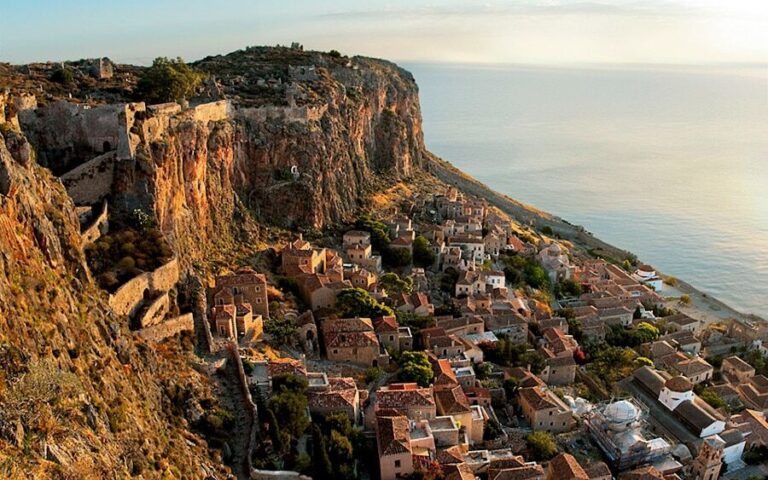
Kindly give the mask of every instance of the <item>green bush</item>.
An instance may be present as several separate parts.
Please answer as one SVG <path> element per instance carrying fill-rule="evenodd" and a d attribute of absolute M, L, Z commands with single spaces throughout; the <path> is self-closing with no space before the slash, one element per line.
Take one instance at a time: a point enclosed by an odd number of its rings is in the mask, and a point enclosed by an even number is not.
<path fill-rule="evenodd" d="M 551 459 L 558 452 L 556 441 L 551 433 L 544 431 L 535 431 L 527 435 L 526 440 L 527 445 L 533 459 L 539 461 L 543 461 Z"/>
<path fill-rule="evenodd" d="M 57 69 L 50 75 L 50 80 L 57 83 L 68 86 L 74 83 L 74 76 L 71 69 L 65 66 Z"/>
<path fill-rule="evenodd" d="M 204 78 L 203 74 L 194 70 L 185 63 L 181 58 L 171 59 L 164 57 L 158 57 L 153 62 L 152 66 L 146 69 L 142 74 L 136 88 L 137 95 L 146 102 L 152 103 L 181 102 L 192 96 Z"/>

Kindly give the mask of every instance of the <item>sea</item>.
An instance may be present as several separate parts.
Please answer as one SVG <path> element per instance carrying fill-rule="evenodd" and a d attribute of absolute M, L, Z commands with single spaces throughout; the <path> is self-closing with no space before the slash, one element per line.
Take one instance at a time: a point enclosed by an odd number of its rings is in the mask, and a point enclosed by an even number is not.
<path fill-rule="evenodd" d="M 742 312 L 768 315 L 768 65 L 686 66 L 609 65 L 565 66 L 406 64 L 419 85 L 425 141 L 431 151 L 496 190 L 586 228 L 597 237 L 628 250 L 667 275 L 676 276 Z"/>

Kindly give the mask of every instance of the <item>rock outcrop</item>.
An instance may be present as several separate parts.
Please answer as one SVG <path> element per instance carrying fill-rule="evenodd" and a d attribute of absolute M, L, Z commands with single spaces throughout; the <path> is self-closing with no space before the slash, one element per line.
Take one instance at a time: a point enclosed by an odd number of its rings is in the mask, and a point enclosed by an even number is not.
<path fill-rule="evenodd" d="M 32 150 L 24 135 L 5 124 L 0 126 L 0 366 L 0 477 L 11 479 L 48 478 L 125 478 L 135 474 L 147 478 L 226 478 L 227 474 L 200 437 L 183 427 L 191 418 L 185 413 L 199 408 L 196 399 L 211 396 L 205 377 L 192 370 L 181 347 L 168 344 L 164 355 L 134 339 L 123 319 L 116 317 L 107 305 L 106 295 L 95 286 L 86 267 L 75 208 L 62 185 L 45 169 L 33 162 Z"/>

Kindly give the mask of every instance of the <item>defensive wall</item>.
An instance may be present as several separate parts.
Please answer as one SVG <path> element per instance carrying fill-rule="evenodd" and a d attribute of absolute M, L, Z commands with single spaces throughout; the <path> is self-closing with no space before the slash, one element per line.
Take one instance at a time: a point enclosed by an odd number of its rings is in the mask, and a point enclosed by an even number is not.
<path fill-rule="evenodd" d="M 145 340 L 155 342 L 159 342 L 163 340 L 174 336 L 185 331 L 194 331 L 194 321 L 192 313 L 188 313 L 156 325 L 139 330 L 138 335 Z"/>
<path fill-rule="evenodd" d="M 97 203 L 105 199 L 111 191 L 114 178 L 116 153 L 111 151 L 94 158 L 78 166 L 64 174 L 60 178 L 68 193 L 76 205 L 89 205 Z"/>
<path fill-rule="evenodd" d="M 101 210 L 98 215 L 90 221 L 90 223 L 81 233 L 82 243 L 83 247 L 93 243 L 97 240 L 104 234 L 108 232 L 108 205 L 106 201 L 103 201 Z"/>
<path fill-rule="evenodd" d="M 176 285 L 179 280 L 179 267 L 177 258 L 175 258 L 153 271 L 143 273 L 135 277 L 122 286 L 113 294 L 109 295 L 109 305 L 118 315 L 134 316 L 144 300 L 146 294 L 158 292 L 166 292 Z"/>

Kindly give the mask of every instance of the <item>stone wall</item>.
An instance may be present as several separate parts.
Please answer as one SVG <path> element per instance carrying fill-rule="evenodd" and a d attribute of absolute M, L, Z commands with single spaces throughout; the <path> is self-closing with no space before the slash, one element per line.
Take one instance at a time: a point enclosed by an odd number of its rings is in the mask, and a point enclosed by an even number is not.
<path fill-rule="evenodd" d="M 166 292 L 176 285 L 179 280 L 179 269 L 178 260 L 175 258 L 152 272 L 146 272 L 135 277 L 122 286 L 113 294 L 109 298 L 109 306 L 119 315 L 124 315 L 133 316 L 142 304 L 145 297 L 145 293 L 160 292 Z"/>
<path fill-rule="evenodd" d="M 143 103 L 114 104 L 95 107 L 67 102 L 62 100 L 41 108 L 19 111 L 19 120 L 23 130 L 38 153 L 39 163 L 51 169 L 55 174 L 60 175 L 106 152 L 117 150 L 119 159 L 132 158 L 138 143 L 138 136 L 130 132 L 134 122 L 136 112 L 146 110 Z"/>
<path fill-rule="evenodd" d="M 166 292 L 153 299 L 141 312 L 137 322 L 141 329 L 160 324 L 169 310 L 170 302 L 168 293 Z"/>
<path fill-rule="evenodd" d="M 193 120 L 204 123 L 221 121 L 232 117 L 233 108 L 229 100 L 219 100 L 221 101 L 212 102 L 199 105 L 192 108 L 184 113 L 190 115 Z"/>
<path fill-rule="evenodd" d="M 244 470 L 247 472 L 253 472 L 252 461 L 251 460 L 257 439 L 258 420 L 257 407 L 253 401 L 243 363 L 239 353 L 238 347 L 235 342 L 230 342 L 227 346 L 227 350 L 236 368 L 238 381 L 244 403 L 248 410 L 246 413 L 249 419 L 248 432 L 249 430 L 249 436 L 244 463 Z"/>
<path fill-rule="evenodd" d="M 285 107 L 271 106 L 244 108 L 238 109 L 235 114 L 235 117 L 247 122 L 260 123 L 268 121 L 277 121 L 281 122 L 306 124 L 312 121 L 319 121 L 328 109 L 328 105 L 314 106 L 305 106 L 296 107 Z"/>
<path fill-rule="evenodd" d="M 83 247 L 93 243 L 97 240 L 104 234 L 108 232 L 108 205 L 106 201 L 104 201 L 101 210 L 97 217 L 91 220 L 90 225 L 85 228 L 81 233 Z"/>
<path fill-rule="evenodd" d="M 111 151 L 86 162 L 63 174 L 60 178 L 70 196 L 76 205 L 89 205 L 97 203 L 105 199 L 109 194 L 113 185 L 114 177 L 116 156 L 115 152 Z"/>
<path fill-rule="evenodd" d="M 178 334 L 185 331 L 194 331 L 194 321 L 192 313 L 188 313 L 154 326 L 144 328 L 138 331 L 138 335 L 142 338 L 148 341 L 158 342 Z"/>

